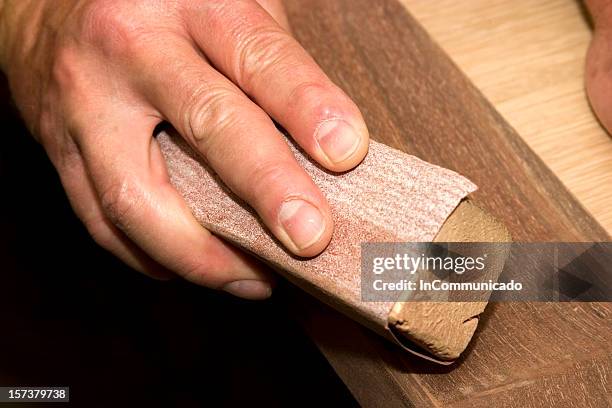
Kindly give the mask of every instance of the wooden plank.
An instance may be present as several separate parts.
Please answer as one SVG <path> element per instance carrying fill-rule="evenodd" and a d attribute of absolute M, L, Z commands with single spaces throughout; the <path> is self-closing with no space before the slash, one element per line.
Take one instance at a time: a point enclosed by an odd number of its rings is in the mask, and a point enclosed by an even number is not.
<path fill-rule="evenodd" d="M 585 55 L 593 34 L 583 2 L 572 0 L 473 0 L 460 2 L 453 0 L 400 0 L 403 4 L 468 77 L 580 202 L 608 232 L 612 231 L 612 139 L 600 125 L 590 108 L 584 88 Z"/>
<path fill-rule="evenodd" d="M 295 34 L 334 81 L 346 90 L 362 109 L 373 138 L 468 176 L 481 187 L 472 197 L 481 206 L 504 222 L 516 241 L 606 241 L 610 239 L 602 227 L 593 219 L 398 2 L 361 0 L 309 1 L 290 0 L 286 5 Z M 409 405 L 436 406 L 503 399 L 508 406 L 536 406 L 542 396 L 539 392 L 523 392 L 529 387 L 540 387 L 551 403 L 569 394 L 576 401 L 588 400 L 597 395 L 609 398 L 611 385 L 604 380 L 611 375 L 612 325 L 610 304 L 505 303 L 492 305 L 486 310 L 474 340 L 458 364 L 450 368 L 437 367 L 414 359 L 328 310 L 314 314 L 322 318 L 304 316 L 308 330 L 357 398 L 365 405 L 377 405 L 383 398 Z M 364 377 L 385 379 L 384 383 L 365 381 Z M 356 369 L 355 361 L 359 361 L 361 369 Z"/>

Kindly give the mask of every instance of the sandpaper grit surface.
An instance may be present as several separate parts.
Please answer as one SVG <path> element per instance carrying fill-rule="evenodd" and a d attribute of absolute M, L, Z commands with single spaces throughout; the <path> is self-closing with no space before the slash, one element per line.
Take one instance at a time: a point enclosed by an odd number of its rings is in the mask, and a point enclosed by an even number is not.
<path fill-rule="evenodd" d="M 332 209 L 335 228 L 331 243 L 319 256 L 309 259 L 297 258 L 288 253 L 263 225 L 253 210 L 229 191 L 210 167 L 177 135 L 161 132 L 157 138 L 166 162 L 172 184 L 182 194 L 197 220 L 210 231 L 252 252 L 276 267 L 290 279 L 308 289 L 323 300 L 350 313 L 359 320 L 364 319 L 381 327 L 386 327 L 388 314 L 395 302 L 362 302 L 360 285 L 361 277 L 361 242 L 431 242 L 446 219 L 465 196 L 477 188 L 474 184 L 457 173 L 431 164 L 377 142 L 371 142 L 367 156 L 361 164 L 351 171 L 339 174 L 327 172 L 314 163 L 300 150 L 288 142 L 298 162 L 312 178 L 326 197 Z"/>

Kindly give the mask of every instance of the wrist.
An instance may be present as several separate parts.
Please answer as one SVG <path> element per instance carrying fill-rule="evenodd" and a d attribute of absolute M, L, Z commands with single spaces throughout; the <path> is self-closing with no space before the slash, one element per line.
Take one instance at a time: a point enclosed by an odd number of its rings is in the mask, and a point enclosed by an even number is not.
<path fill-rule="evenodd" d="M 8 39 L 7 30 L 7 25 L 5 21 L 6 19 L 7 9 L 6 0 L 0 0 L 0 70 L 4 71 L 5 64 L 6 60 L 6 55 L 7 51 L 6 51 Z"/>
<path fill-rule="evenodd" d="M 14 2 L 11 0 L 0 0 L 0 70 L 6 73 L 7 65 L 10 60 L 10 56 L 12 45 L 11 37 L 13 37 L 12 33 L 14 25 L 13 21 L 15 20 L 15 11 Z"/>
<path fill-rule="evenodd" d="M 596 28 L 601 27 L 612 27 L 612 3 L 608 0 L 585 0 L 586 6 L 592 18 L 594 24 Z"/>
<path fill-rule="evenodd" d="M 0 69 L 6 73 L 13 56 L 14 51 L 14 44 L 17 30 L 20 26 L 27 27 L 35 27 L 37 25 L 33 18 L 27 16 L 30 14 L 36 14 L 32 8 L 32 1 L 28 0 L 0 0 Z"/>
<path fill-rule="evenodd" d="M 11 0 L 0 0 L 0 69 L 6 73 L 8 63 L 10 59 L 11 42 L 11 33 L 13 24 L 11 22 L 14 18 L 15 11 Z"/>

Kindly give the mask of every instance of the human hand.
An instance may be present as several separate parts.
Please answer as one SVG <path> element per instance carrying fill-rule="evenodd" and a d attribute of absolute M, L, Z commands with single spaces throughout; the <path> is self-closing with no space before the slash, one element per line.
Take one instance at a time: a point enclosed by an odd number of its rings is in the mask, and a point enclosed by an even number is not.
<path fill-rule="evenodd" d="M 156 277 L 165 277 L 171 271 L 197 283 L 248 298 L 269 297 L 271 277 L 257 262 L 201 227 L 170 183 L 158 145 L 153 137 L 155 127 L 165 120 L 174 126 L 186 141 L 203 155 L 230 189 L 252 206 L 273 234 L 296 256 L 314 256 L 324 249 L 332 236 L 333 222 L 325 198 L 295 160 L 271 118 L 280 123 L 312 158 L 331 171 L 345 171 L 357 165 L 367 153 L 368 133 L 358 108 L 323 72 L 287 31 L 287 21 L 279 1 L 271 0 L 202 1 L 185 0 L 0 0 L 0 63 L 9 80 L 14 99 L 32 133 L 40 141 L 57 170 L 74 211 L 97 242 L 137 270 Z"/>
<path fill-rule="evenodd" d="M 610 102 L 612 97 L 612 3 L 608 0 L 585 0 L 594 24 L 594 31 L 587 55 L 586 60 L 585 81 L 587 93 L 592 108 L 603 126 L 607 129 L 609 133 L 612 133 L 612 103 Z"/>

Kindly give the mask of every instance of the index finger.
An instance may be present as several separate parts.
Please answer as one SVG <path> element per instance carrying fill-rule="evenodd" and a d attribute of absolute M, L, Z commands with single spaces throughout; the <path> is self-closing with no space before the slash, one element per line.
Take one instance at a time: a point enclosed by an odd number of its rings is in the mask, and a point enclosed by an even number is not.
<path fill-rule="evenodd" d="M 284 127 L 305 151 L 322 165 L 333 171 L 346 171 L 357 165 L 367 153 L 369 135 L 361 113 L 353 101 L 327 77 L 311 57 L 288 32 L 283 29 L 256 1 L 238 1 L 203 7 L 185 17 L 189 31 L 198 45 L 215 66 L 235 83 L 272 117 Z"/>

